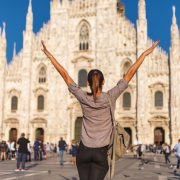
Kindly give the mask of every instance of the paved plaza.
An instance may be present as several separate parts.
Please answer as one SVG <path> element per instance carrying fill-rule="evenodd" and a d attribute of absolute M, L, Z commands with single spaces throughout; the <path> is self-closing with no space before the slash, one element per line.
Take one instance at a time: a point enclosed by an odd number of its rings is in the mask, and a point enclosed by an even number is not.
<path fill-rule="evenodd" d="M 78 175 L 76 168 L 70 162 L 70 155 L 65 155 L 65 163 L 63 167 L 59 165 L 58 157 L 49 158 L 48 160 L 32 162 L 26 164 L 27 170 L 24 172 L 15 172 L 15 165 L 16 161 L 8 161 L 0 162 L 0 180 L 20 180 L 18 179 L 27 180 L 79 180 Z M 164 163 L 164 159 L 162 155 L 149 154 L 145 156 L 147 160 L 148 158 L 148 162 L 144 165 L 144 169 L 140 170 L 139 166 L 140 164 L 140 160 L 135 159 L 130 155 L 126 156 L 117 162 L 116 167 L 116 174 L 113 180 L 141 180 L 139 179 L 146 180 L 180 180 L 180 170 L 175 174 L 173 173 L 173 169 L 171 169 L 166 165 Z M 173 164 L 177 163 L 175 157 L 171 157 Z"/>

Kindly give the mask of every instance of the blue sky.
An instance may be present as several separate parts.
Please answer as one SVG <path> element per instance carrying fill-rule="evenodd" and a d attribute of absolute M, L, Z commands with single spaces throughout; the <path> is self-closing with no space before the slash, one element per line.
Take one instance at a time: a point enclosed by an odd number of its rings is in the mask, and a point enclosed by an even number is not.
<path fill-rule="evenodd" d="M 148 29 L 148 36 L 154 40 L 161 39 L 160 46 L 168 52 L 170 44 L 170 29 L 172 18 L 172 5 L 176 5 L 176 12 L 178 24 L 180 27 L 180 0 L 146 0 L 147 9 Z M 7 50 L 7 58 L 9 62 L 12 56 L 13 50 L 13 45 L 16 41 L 16 51 L 19 52 L 22 47 L 22 41 L 23 31 L 25 28 L 26 15 L 28 6 L 29 0 L 0 0 L 0 25 L 2 28 L 2 22 L 6 22 Z M 36 34 L 45 22 L 49 21 L 50 16 L 50 0 L 32 0 L 33 11 L 34 15 L 34 25 L 33 29 Z M 138 0 L 121 0 L 125 6 L 126 10 L 126 15 L 135 25 L 137 20 Z"/>

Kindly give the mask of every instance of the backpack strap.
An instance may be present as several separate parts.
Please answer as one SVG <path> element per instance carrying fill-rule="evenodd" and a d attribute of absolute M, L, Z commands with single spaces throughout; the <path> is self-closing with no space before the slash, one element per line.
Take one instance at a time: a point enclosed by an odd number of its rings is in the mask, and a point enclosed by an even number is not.
<path fill-rule="evenodd" d="M 112 123 L 112 133 L 110 139 L 109 148 L 108 146 L 109 150 L 109 154 L 108 158 L 109 170 L 108 175 L 109 173 L 109 179 L 112 180 L 113 176 L 114 176 L 115 168 L 115 151 L 116 147 L 115 146 L 116 144 L 114 142 L 116 134 L 117 136 L 115 128 L 116 124 L 113 111 L 112 110 L 112 106 L 110 96 L 107 92 L 107 96 L 109 103 L 110 107 L 110 111 Z"/>

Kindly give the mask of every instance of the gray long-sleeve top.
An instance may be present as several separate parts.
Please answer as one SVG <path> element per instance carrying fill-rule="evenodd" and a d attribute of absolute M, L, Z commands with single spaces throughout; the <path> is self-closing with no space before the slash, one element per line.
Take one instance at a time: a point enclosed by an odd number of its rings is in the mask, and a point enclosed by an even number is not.
<path fill-rule="evenodd" d="M 80 103 L 82 110 L 83 116 L 82 127 L 81 140 L 84 145 L 88 147 L 94 148 L 103 147 L 109 144 L 110 140 L 110 136 L 112 131 L 112 123 L 110 109 L 110 105 L 108 99 L 107 93 L 108 93 L 111 101 L 111 106 L 114 113 L 116 101 L 117 99 L 124 90 L 128 87 L 128 82 L 123 79 L 121 79 L 117 84 L 116 86 L 111 89 L 107 92 L 102 92 L 101 96 L 97 96 L 96 104 L 94 101 L 93 96 L 84 91 L 74 83 L 70 85 L 69 86 L 69 90 L 77 99 Z"/>

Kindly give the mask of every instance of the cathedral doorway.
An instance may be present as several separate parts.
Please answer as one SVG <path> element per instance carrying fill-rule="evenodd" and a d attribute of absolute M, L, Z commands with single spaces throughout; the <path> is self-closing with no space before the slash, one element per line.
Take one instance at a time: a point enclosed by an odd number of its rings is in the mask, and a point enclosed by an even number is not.
<path fill-rule="evenodd" d="M 155 145 L 160 146 L 164 143 L 165 139 L 165 132 L 163 128 L 159 127 L 155 129 L 154 132 L 154 144 L 157 144 Z"/>
<path fill-rule="evenodd" d="M 130 147 L 132 144 L 132 132 L 131 128 L 127 127 L 128 128 L 124 128 L 127 133 L 129 134 L 130 138 Z"/>
<path fill-rule="evenodd" d="M 44 129 L 42 128 L 37 128 L 35 132 L 35 139 L 37 140 L 41 140 L 43 143 L 44 139 Z"/>
<path fill-rule="evenodd" d="M 11 128 L 9 132 L 9 139 L 10 143 L 12 141 L 17 141 L 17 129 L 15 128 Z"/>
<path fill-rule="evenodd" d="M 74 138 L 77 142 L 80 141 L 81 134 L 82 122 L 82 117 L 78 117 L 76 120 L 75 125 L 75 133 Z"/>

